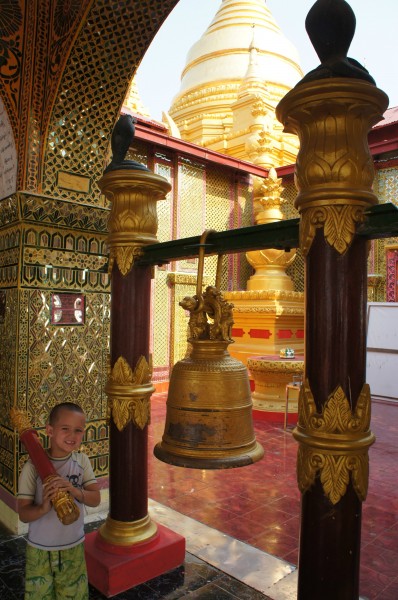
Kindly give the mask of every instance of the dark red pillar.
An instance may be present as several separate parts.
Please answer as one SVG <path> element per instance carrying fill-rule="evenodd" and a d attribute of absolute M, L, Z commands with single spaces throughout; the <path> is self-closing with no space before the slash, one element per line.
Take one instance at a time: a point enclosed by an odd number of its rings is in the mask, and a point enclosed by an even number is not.
<path fill-rule="evenodd" d="M 152 521 L 148 513 L 148 427 L 150 416 L 150 398 L 155 389 L 151 382 L 152 368 L 149 352 L 151 268 L 137 264 L 144 245 L 156 243 L 157 222 L 156 201 L 164 198 L 170 187 L 167 181 L 139 165 L 126 161 L 120 167 L 116 166 L 107 171 L 99 183 L 102 191 L 112 203 L 108 225 L 111 275 L 111 346 L 109 371 L 105 390 L 108 397 L 108 413 L 110 428 L 110 511 L 99 531 L 86 537 L 86 556 L 90 583 L 107 596 L 114 595 L 175 568 L 183 563 L 185 555 L 185 540 L 179 535 Z"/>
<path fill-rule="evenodd" d="M 296 165 L 296 181 L 298 192 L 295 204 L 300 213 L 300 246 L 305 258 L 305 300 L 306 304 L 305 349 L 305 378 L 300 392 L 298 425 L 293 434 L 299 443 L 297 470 L 298 483 L 302 496 L 298 589 L 298 600 L 358 600 L 359 590 L 360 541 L 362 503 L 366 498 L 368 482 L 368 449 L 375 439 L 370 428 L 370 390 L 365 381 L 366 353 L 367 241 L 356 235 L 357 226 L 365 219 L 365 209 L 378 201 L 371 188 L 375 172 L 366 137 L 372 125 L 379 121 L 388 104 L 387 96 L 378 89 L 365 69 L 345 57 L 355 29 L 355 18 L 349 6 L 341 0 L 318 0 L 309 13 L 306 23 L 309 34 L 322 63 L 287 94 L 277 107 L 277 115 L 287 131 L 299 135 L 300 147 Z"/>

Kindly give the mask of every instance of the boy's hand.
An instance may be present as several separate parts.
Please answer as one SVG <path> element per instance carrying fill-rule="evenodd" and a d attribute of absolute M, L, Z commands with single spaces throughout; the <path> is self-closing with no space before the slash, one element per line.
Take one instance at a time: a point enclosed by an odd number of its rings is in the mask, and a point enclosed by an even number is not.
<path fill-rule="evenodd" d="M 43 494 L 45 489 L 51 501 L 56 495 L 58 491 L 69 492 L 72 496 L 76 497 L 76 489 L 68 479 L 57 476 L 53 476 L 48 482 L 43 485 Z"/>
<path fill-rule="evenodd" d="M 48 487 L 45 483 L 43 486 L 43 495 L 42 499 L 41 510 L 42 514 L 46 514 L 50 511 L 52 507 L 51 500 L 53 493 Z"/>

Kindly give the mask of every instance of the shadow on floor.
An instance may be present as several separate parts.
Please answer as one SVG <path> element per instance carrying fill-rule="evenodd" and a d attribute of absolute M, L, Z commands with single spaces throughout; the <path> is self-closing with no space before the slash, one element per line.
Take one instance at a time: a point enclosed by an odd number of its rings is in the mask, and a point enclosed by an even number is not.
<path fill-rule="evenodd" d="M 113 597 L 118 600 L 172 600 L 185 598 L 207 600 L 264 600 L 268 597 L 236 580 L 211 566 L 191 554 L 186 553 L 185 562 L 181 567 Z M 24 600 L 24 576 L 26 540 L 24 536 L 17 536 L 10 534 L 4 529 L 0 527 L 0 599 L 5 600 Z M 91 586 L 89 600 L 101 600 L 106 597 Z M 86 525 L 86 532 L 95 530 L 99 527 L 100 521 Z"/>

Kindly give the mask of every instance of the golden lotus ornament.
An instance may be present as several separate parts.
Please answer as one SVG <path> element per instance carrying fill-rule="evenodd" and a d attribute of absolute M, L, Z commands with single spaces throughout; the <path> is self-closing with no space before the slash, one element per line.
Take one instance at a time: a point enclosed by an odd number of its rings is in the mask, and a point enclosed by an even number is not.
<path fill-rule="evenodd" d="M 218 256 L 216 286 L 208 286 L 202 294 L 204 252 L 204 240 L 211 231 L 207 230 L 201 239 L 196 296 L 184 298 L 179 304 L 190 313 L 188 341 L 192 348 L 190 355 L 175 364 L 171 375 L 167 403 L 165 430 L 161 441 L 154 448 L 154 455 L 164 462 L 178 466 L 205 469 L 220 469 L 244 466 L 254 463 L 263 457 L 265 451 L 255 438 L 252 417 L 252 401 L 247 369 L 243 363 L 230 356 L 226 347 L 232 342 L 231 333 L 233 322 L 232 313 L 233 305 L 225 301 L 218 287 L 221 277 L 222 256 Z"/>

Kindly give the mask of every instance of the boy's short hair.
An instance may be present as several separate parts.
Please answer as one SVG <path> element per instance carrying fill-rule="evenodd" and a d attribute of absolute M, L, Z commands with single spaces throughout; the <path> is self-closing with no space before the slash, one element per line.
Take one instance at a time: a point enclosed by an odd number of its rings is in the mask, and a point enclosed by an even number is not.
<path fill-rule="evenodd" d="M 59 414 L 62 410 L 66 410 L 76 412 L 81 414 L 85 416 L 83 409 L 78 405 L 72 402 L 62 402 L 52 408 L 49 415 L 48 420 L 49 425 L 54 425 L 58 418 L 59 418 Z"/>

